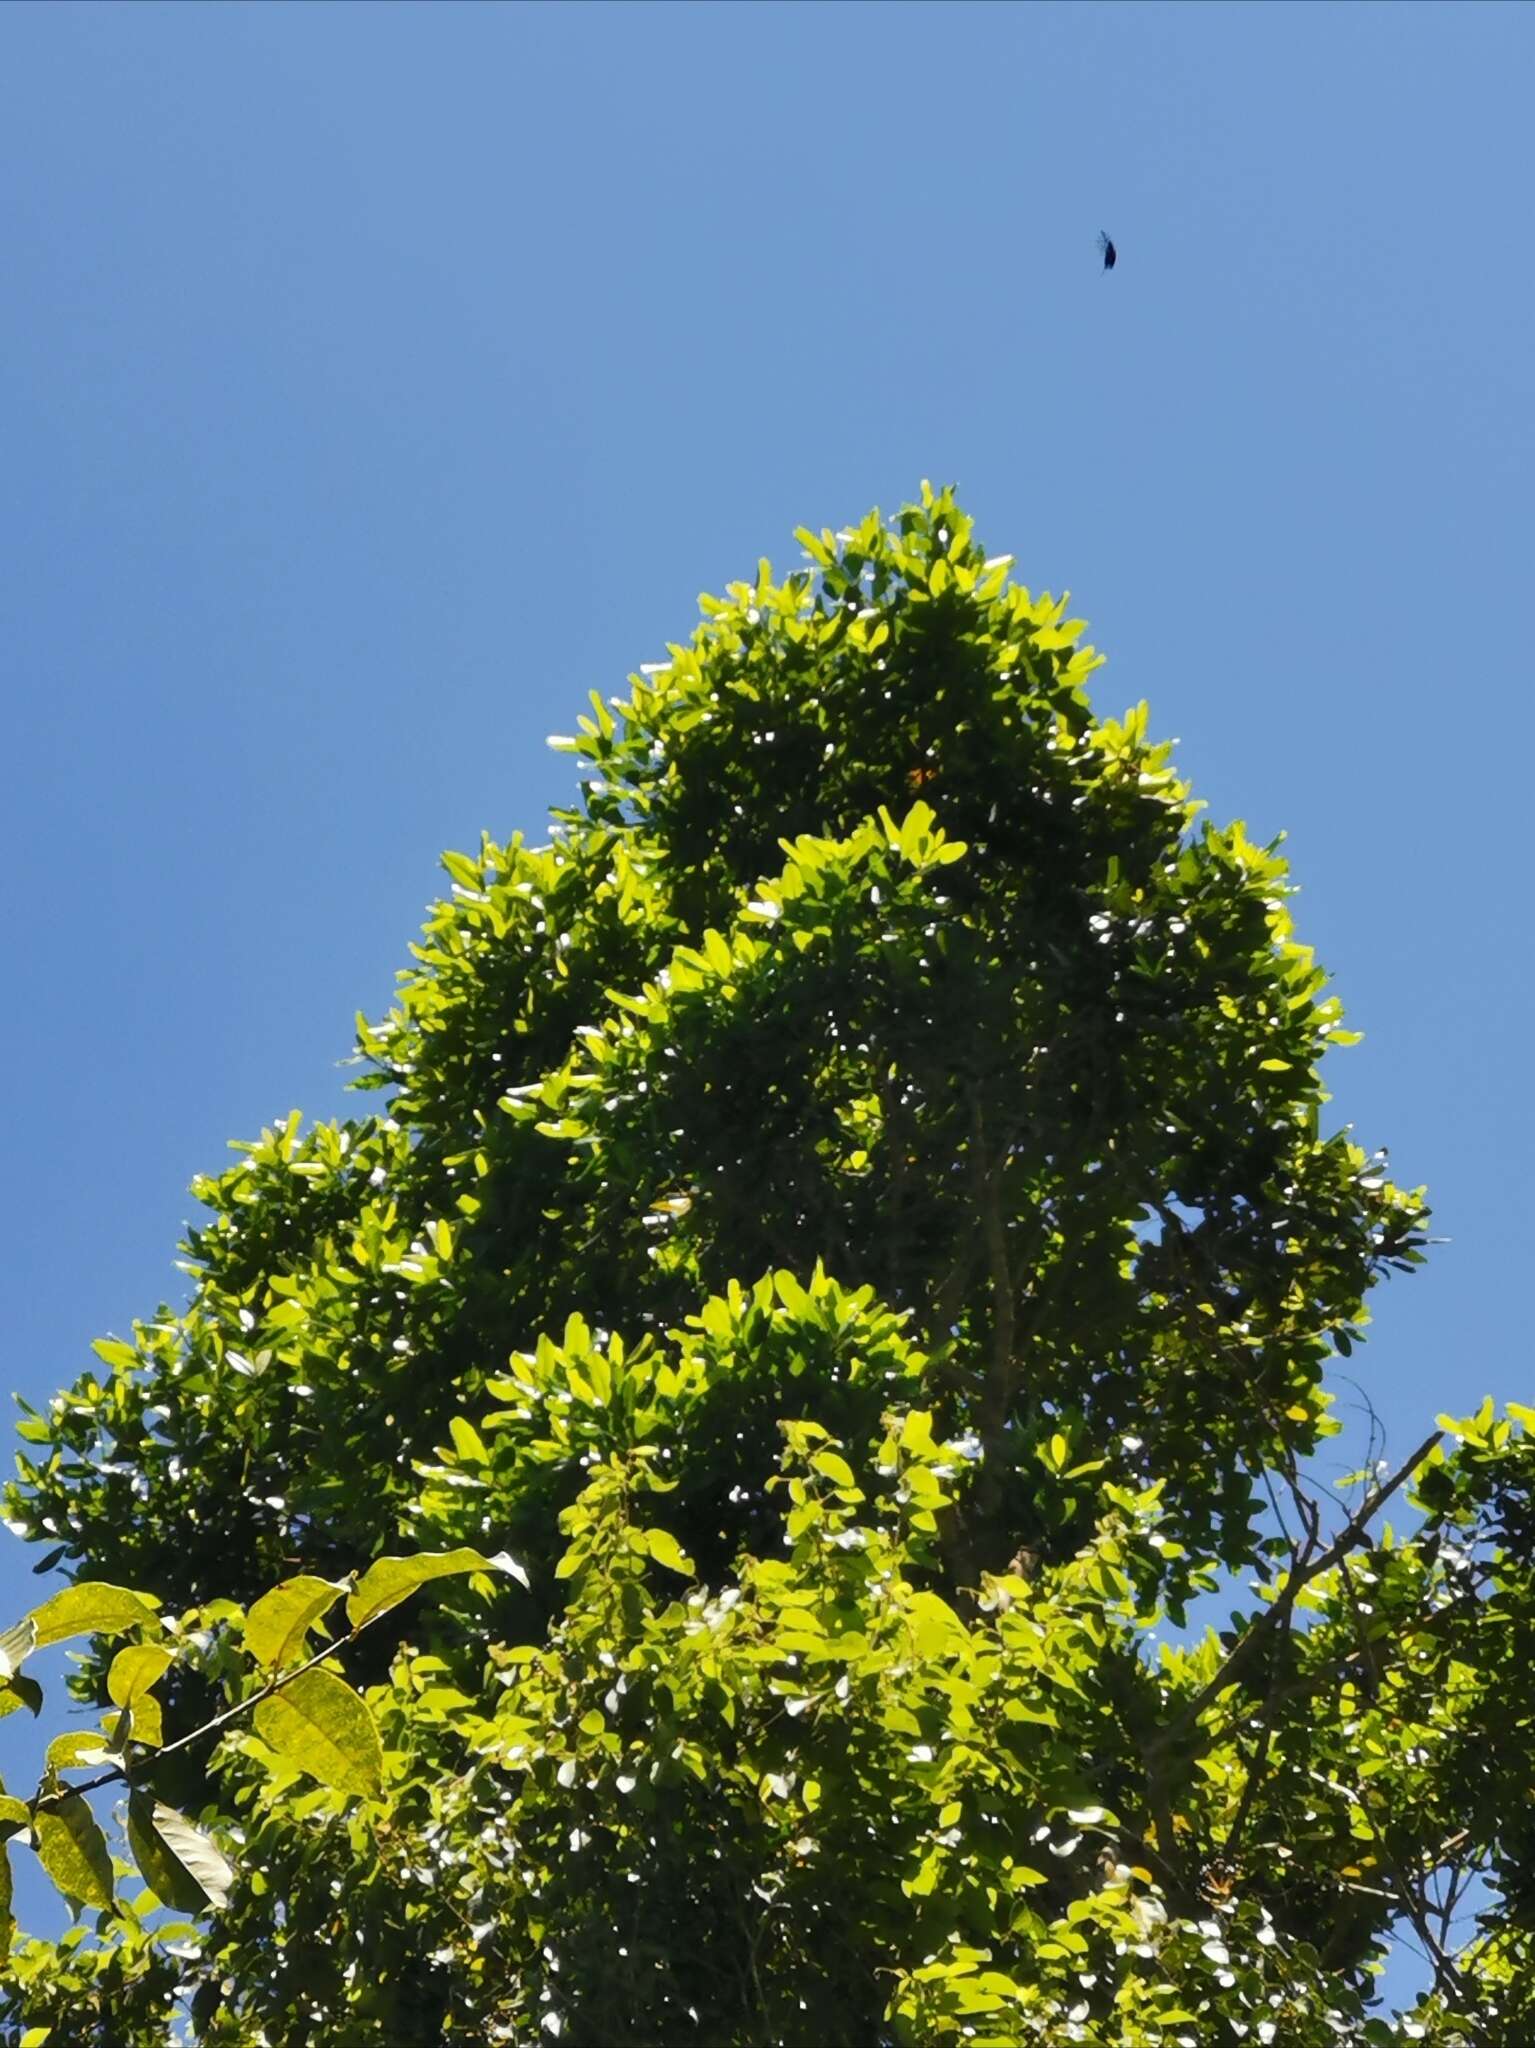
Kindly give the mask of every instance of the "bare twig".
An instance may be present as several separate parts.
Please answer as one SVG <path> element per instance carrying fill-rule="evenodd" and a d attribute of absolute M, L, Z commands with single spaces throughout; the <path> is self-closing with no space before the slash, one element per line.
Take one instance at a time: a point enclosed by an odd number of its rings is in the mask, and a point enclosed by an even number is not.
<path fill-rule="evenodd" d="M 1402 1906 L 1412 1924 L 1434 1973 L 1436 1986 L 1454 2006 L 1462 2006 L 1466 1999 L 1460 1975 L 1431 1929 L 1425 1903 L 1409 1884 L 1396 1858 L 1388 1853 L 1388 1868 Z"/>

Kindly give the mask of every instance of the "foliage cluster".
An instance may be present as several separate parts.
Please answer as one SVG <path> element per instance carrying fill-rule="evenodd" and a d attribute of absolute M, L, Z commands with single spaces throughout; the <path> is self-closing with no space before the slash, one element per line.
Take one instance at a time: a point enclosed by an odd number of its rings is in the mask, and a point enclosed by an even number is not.
<path fill-rule="evenodd" d="M 1080 623 L 983 554 L 953 496 L 928 490 L 893 521 L 802 538 L 809 566 L 704 599 L 700 629 L 566 739 L 583 781 L 550 840 L 447 855 L 449 881 L 385 1020 L 359 1020 L 358 1055 L 381 1111 L 304 1130 L 295 1114 L 198 1187 L 189 1298 L 97 1347 L 101 1366 L 24 1424 L 13 1522 L 68 1564 L 93 1642 L 74 1684 L 116 1717 L 5 1813 L 84 1911 L 68 1937 L 17 1942 L 0 2006 L 9 2041 L 165 2043 L 180 2000 L 206 2045 L 822 2043 L 1504 2044 L 1529 2037 L 1531 1847 L 1520 1769 L 1531 1729 L 1535 1438 L 1487 1410 L 1330 1505 L 1306 1462 L 1333 1430 L 1327 1362 L 1360 1340 L 1371 1286 L 1421 1257 L 1425 1207 L 1326 1119 L 1320 1057 L 1349 1036 L 1312 954 L 1293 937 L 1279 852 L 1204 821 L 1140 709 L 1095 717 Z M 145 1892 L 130 1898 L 75 1778 L 107 1754 Z M 1373 1999 L 1384 1944 L 1405 1926 L 1434 1978 L 1413 2014 L 1388 2019 Z M 404 1640 L 364 1631 L 381 1571 L 398 1599 L 431 1581 Z M 1189 1600 L 1243 1582 L 1228 1629 L 1190 1637 Z M 91 1601 L 140 1599 L 117 1650 Z M 1455 1911 L 1479 1877 L 1490 1909 L 1468 1940 Z M 1422 1525 L 1394 1536 L 1382 1515 L 1400 1485 Z M 14 1659 L 0 1706 L 37 1705 Z M 201 1913 L 166 1934 L 154 1906 Z"/>

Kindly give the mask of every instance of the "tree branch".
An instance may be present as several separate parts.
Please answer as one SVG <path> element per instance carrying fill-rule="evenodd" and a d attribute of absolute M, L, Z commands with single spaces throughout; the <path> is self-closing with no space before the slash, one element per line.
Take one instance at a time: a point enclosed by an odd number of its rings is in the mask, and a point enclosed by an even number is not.
<path fill-rule="evenodd" d="M 1011 1391 L 1015 1321 L 1015 1304 L 998 1183 L 1001 1160 L 988 1160 L 979 1095 L 971 1094 L 971 1111 L 973 1155 L 972 1172 L 990 1276 L 993 1308 L 991 1355 L 985 1378 L 978 1420 L 985 1462 L 983 1470 L 991 1475 L 986 1491 L 993 1497 L 1000 1480 L 998 1464 Z"/>
<path fill-rule="evenodd" d="M 1340 1563 L 1360 1541 L 1370 1521 L 1439 1444 L 1443 1432 L 1435 1430 L 1388 1481 L 1373 1490 L 1330 1545 L 1290 1573 L 1282 1592 L 1235 1644 L 1212 1679 L 1182 1709 L 1156 1739 L 1164 1748 L 1177 1740 L 1196 1724 L 1207 1707 L 1243 1674 L 1260 1649 L 1279 1628 L 1287 1624 L 1300 1593 L 1311 1581 Z"/>
<path fill-rule="evenodd" d="M 32 1813 L 52 1811 L 70 1799 L 119 1782 L 131 1783 L 136 1774 L 148 1770 L 163 1760 L 222 1730 L 305 1673 L 349 1647 L 370 1626 L 393 1608 L 384 1608 L 292 1668 L 278 1673 L 257 1691 L 219 1713 L 204 1724 L 164 1746 L 148 1749 L 138 1758 L 122 1760 L 80 1784 L 62 1785 L 53 1793 L 41 1794 L 29 1802 Z"/>

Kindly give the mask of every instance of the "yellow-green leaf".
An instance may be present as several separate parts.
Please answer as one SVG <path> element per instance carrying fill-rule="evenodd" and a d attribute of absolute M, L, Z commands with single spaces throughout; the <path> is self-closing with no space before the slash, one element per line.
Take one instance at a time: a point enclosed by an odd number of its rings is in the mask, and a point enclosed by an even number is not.
<path fill-rule="evenodd" d="M 644 1532 L 646 1550 L 650 1557 L 667 1568 L 684 1576 L 692 1576 L 695 1569 L 693 1562 L 686 1555 L 675 1536 L 663 1529 L 649 1529 Z"/>
<path fill-rule="evenodd" d="M 35 1681 L 20 1673 L 0 1680 L 0 1719 L 24 1706 L 35 1716 L 40 1713 L 43 1702 L 42 1688 Z"/>
<path fill-rule="evenodd" d="M 460 1459 L 467 1463 L 484 1466 L 489 1462 L 487 1450 L 479 1434 L 467 1420 L 461 1417 L 454 1417 L 450 1422 L 449 1427 L 454 1447 Z"/>
<path fill-rule="evenodd" d="M 91 1348 L 104 1363 L 131 1371 L 136 1371 L 141 1363 L 136 1347 L 120 1340 L 99 1339 L 92 1342 Z"/>
<path fill-rule="evenodd" d="M 36 1624 L 36 1645 L 40 1648 L 72 1636 L 120 1634 L 160 1618 L 158 1604 L 147 1595 L 107 1583 L 86 1581 L 68 1587 L 31 1611 L 30 1619 Z"/>
<path fill-rule="evenodd" d="M 919 1455 L 934 1448 L 931 1414 L 926 1411 L 910 1411 L 903 1420 L 900 1435 L 900 1448 L 909 1453 Z"/>
<path fill-rule="evenodd" d="M 160 1645 L 136 1644 L 125 1647 L 114 1656 L 107 1678 L 108 1695 L 114 1704 L 131 1709 L 142 1694 L 155 1685 L 175 1660 L 175 1651 Z"/>
<path fill-rule="evenodd" d="M 19 1671 L 23 1662 L 36 1646 L 37 1637 L 35 1620 L 29 1615 L 9 1629 L 0 1634 L 0 1679 L 9 1678 Z"/>
<path fill-rule="evenodd" d="M 128 1841 L 143 1877 L 163 1904 L 184 1912 L 198 1913 L 210 1906 L 218 1910 L 225 1906 L 235 1871 L 213 1841 L 178 1813 L 136 1788 L 130 1795 L 127 1827 Z"/>
<path fill-rule="evenodd" d="M 347 1616 L 354 1626 L 361 1626 L 407 1598 L 415 1589 L 431 1580 L 473 1572 L 497 1571 L 513 1576 L 525 1586 L 529 1583 L 524 1568 L 504 1552 L 488 1557 L 473 1548 L 463 1547 L 448 1551 L 419 1553 L 411 1557 L 377 1559 L 365 1572 L 347 1602 Z"/>
<path fill-rule="evenodd" d="M 1013 1696 L 1003 1702 L 1003 1712 L 1006 1719 L 1051 1727 L 1058 1727 L 1058 1716 L 1048 1708 L 1037 1708 Z"/>
<path fill-rule="evenodd" d="M 244 1637 L 246 1650 L 265 1668 L 280 1669 L 287 1662 L 300 1660 L 309 1652 L 308 1633 L 345 1591 L 345 1586 L 310 1575 L 299 1575 L 278 1585 L 255 1601 L 246 1615 Z"/>
<path fill-rule="evenodd" d="M 39 1860 L 59 1890 L 66 1896 L 105 1911 L 113 1902 L 111 1858 L 105 1839 L 84 1798 L 72 1793 L 54 1807 L 39 1808 L 33 1818 Z"/>
<path fill-rule="evenodd" d="M 16 1833 L 31 1827 L 32 1815 L 25 1802 L 8 1794 L 0 1794 L 0 1842 L 7 1840 Z"/>
<path fill-rule="evenodd" d="M 963 1650 L 968 1644 L 968 1634 L 958 1615 L 938 1595 L 923 1591 L 912 1595 L 908 1617 L 919 1655 L 929 1658 Z"/>
<path fill-rule="evenodd" d="M 50 1741 L 45 1752 L 45 1765 L 55 1770 L 98 1766 L 112 1759 L 111 1737 L 99 1728 L 64 1732 Z"/>
<path fill-rule="evenodd" d="M 376 1725 L 362 1698 L 335 1674 L 320 1666 L 302 1673 L 257 1706 L 254 1716 L 255 1731 L 280 1757 L 333 1789 L 377 1798 L 382 1790 L 383 1749 Z"/>
<path fill-rule="evenodd" d="M 823 1451 L 813 1456 L 810 1461 L 811 1467 L 833 1481 L 839 1487 L 850 1488 L 856 1486 L 855 1476 L 848 1462 L 835 1452 Z"/>

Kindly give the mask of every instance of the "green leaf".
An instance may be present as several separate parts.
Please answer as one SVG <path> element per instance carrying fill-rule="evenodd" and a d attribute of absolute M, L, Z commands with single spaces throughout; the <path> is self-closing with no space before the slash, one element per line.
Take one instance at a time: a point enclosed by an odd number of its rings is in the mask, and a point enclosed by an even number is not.
<path fill-rule="evenodd" d="M 235 1872 L 214 1841 L 171 1808 L 135 1788 L 130 1794 L 127 1833 L 132 1853 L 147 1883 L 163 1904 L 184 1912 L 198 1913 L 209 1907 L 223 1909 Z"/>
<path fill-rule="evenodd" d="M 45 1752 L 45 1765 L 52 1770 L 93 1767 L 111 1761 L 113 1754 L 110 1735 L 99 1729 L 66 1731 L 50 1741 Z"/>
<path fill-rule="evenodd" d="M 480 892 L 483 887 L 483 871 L 480 863 L 461 853 L 454 851 L 446 851 L 440 857 L 440 863 L 454 881 L 471 892 Z"/>
<path fill-rule="evenodd" d="M 132 1709 L 146 1692 L 156 1684 L 175 1660 L 175 1652 L 160 1645 L 138 1644 L 127 1646 L 116 1654 L 108 1671 L 107 1683 L 109 1697 L 117 1706 Z"/>
<path fill-rule="evenodd" d="M 39 1807 L 33 1817 L 38 1859 L 62 1894 L 105 1911 L 113 1905 L 112 1865 L 107 1843 L 84 1798 L 73 1792 L 53 1807 Z"/>
<path fill-rule="evenodd" d="M 919 1655 L 926 1659 L 963 1651 L 969 1644 L 968 1633 L 958 1615 L 938 1595 L 922 1591 L 912 1595 L 908 1617 Z"/>
<path fill-rule="evenodd" d="M 479 1434 L 467 1420 L 461 1417 L 454 1417 L 448 1425 L 455 1450 L 464 1462 L 477 1465 L 486 1465 L 489 1461 L 487 1450 Z"/>
<path fill-rule="evenodd" d="M 528 1583 L 524 1569 L 505 1552 L 488 1557 L 473 1548 L 463 1547 L 448 1551 L 419 1553 L 410 1557 L 378 1558 L 366 1571 L 347 1601 L 347 1615 L 354 1627 L 361 1627 L 405 1599 L 420 1586 L 438 1578 L 492 1570 L 516 1577 L 525 1587 Z"/>
<path fill-rule="evenodd" d="M 284 1760 L 335 1790 L 377 1798 L 382 1792 L 383 1749 L 377 1728 L 362 1698 L 333 1672 L 319 1666 L 301 1673 L 254 1709 L 255 1732 Z"/>
<path fill-rule="evenodd" d="M 826 1451 L 815 1454 L 810 1461 L 811 1467 L 830 1479 L 839 1487 L 851 1488 L 856 1485 L 855 1476 L 848 1462 L 835 1452 Z"/>
<path fill-rule="evenodd" d="M 0 1793 L 0 1843 L 17 1833 L 30 1828 L 32 1821 L 31 1811 L 25 1802 L 11 1795 Z"/>
<path fill-rule="evenodd" d="M 110 1366 L 132 1371 L 137 1370 L 141 1362 L 136 1347 L 121 1340 L 107 1339 L 97 1339 L 92 1342 L 91 1348 L 102 1361 Z"/>
<path fill-rule="evenodd" d="M 18 1674 L 8 1679 L 0 1680 L 0 1719 L 24 1706 L 36 1717 L 40 1712 L 43 1704 L 43 1693 L 40 1685 L 23 1674 Z"/>
<path fill-rule="evenodd" d="M 899 1442 L 902 1450 L 918 1456 L 935 1449 L 931 1415 L 926 1411 L 915 1410 L 908 1413 L 902 1423 Z"/>
<path fill-rule="evenodd" d="M 677 1540 L 670 1532 L 655 1528 L 644 1531 L 645 1548 L 652 1559 L 678 1574 L 691 1577 L 695 1570 L 694 1562 L 687 1557 Z"/>
<path fill-rule="evenodd" d="M 117 1653 L 108 1672 L 108 1690 L 110 1699 L 130 1715 L 133 1740 L 149 1745 L 158 1745 L 163 1738 L 160 1702 L 152 1696 L 151 1689 L 175 1661 L 175 1651 L 159 1645 L 132 1644 Z"/>
<path fill-rule="evenodd" d="M 85 1581 L 71 1585 L 31 1611 L 30 1618 L 36 1625 L 36 1646 L 40 1648 L 72 1636 L 121 1634 L 159 1619 L 159 1605 L 149 1596 L 104 1582 Z"/>
<path fill-rule="evenodd" d="M 253 1602 L 245 1618 L 244 1640 L 247 1651 L 264 1668 L 279 1669 L 287 1662 L 301 1660 L 308 1651 L 308 1633 L 346 1591 L 346 1585 L 309 1575 L 298 1575 L 277 1586 Z"/>
<path fill-rule="evenodd" d="M 35 1621 L 30 1615 L 0 1635 L 0 1680 L 9 1678 L 19 1671 L 23 1662 L 36 1646 L 37 1634 Z"/>

